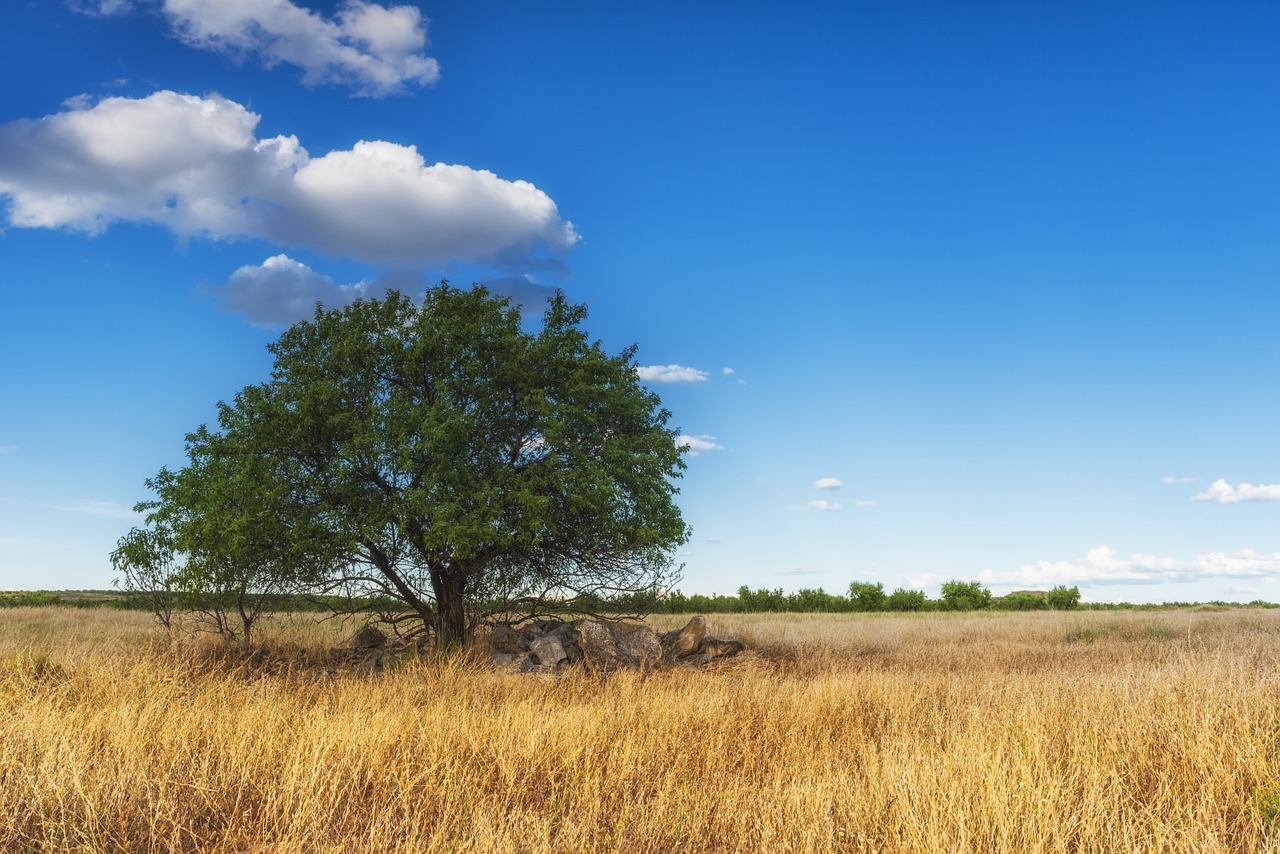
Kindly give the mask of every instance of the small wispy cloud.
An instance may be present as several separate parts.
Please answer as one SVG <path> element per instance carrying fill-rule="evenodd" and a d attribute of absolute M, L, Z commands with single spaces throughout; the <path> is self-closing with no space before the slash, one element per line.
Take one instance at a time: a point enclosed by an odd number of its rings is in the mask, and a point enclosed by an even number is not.
<path fill-rule="evenodd" d="M 1185 484 L 1194 482 L 1195 478 L 1189 477 L 1184 477 L 1166 476 L 1161 478 L 1161 483 L 1165 485 L 1172 485 Z"/>
<path fill-rule="evenodd" d="M 641 381 L 663 383 L 696 383 L 706 381 L 709 376 L 707 372 L 695 368 L 672 364 L 670 365 L 657 365 L 637 367 L 637 375 Z"/>
<path fill-rule="evenodd" d="M 813 488 L 817 490 L 838 490 L 843 487 L 843 483 L 838 479 L 834 477 L 824 477 L 813 482 Z"/>
<path fill-rule="evenodd" d="M 822 573 L 819 570 L 807 569 L 799 567 L 792 567 L 771 573 L 772 575 L 793 577 L 796 576 L 817 575 Z"/>
<path fill-rule="evenodd" d="M 807 509 L 830 512 L 839 512 L 843 510 L 843 505 L 839 502 L 829 502 L 825 500 L 820 499 L 807 501 L 805 507 Z"/>
<path fill-rule="evenodd" d="M 863 499 L 855 502 L 855 506 L 862 507 L 878 506 L 879 500 L 869 499 Z"/>
<path fill-rule="evenodd" d="M 687 453 L 691 456 L 698 456 L 703 453 L 714 451 L 723 450 L 724 446 L 717 442 L 716 437 L 704 434 L 699 436 L 683 435 L 676 438 L 675 443 L 677 447 L 688 448 Z"/>
<path fill-rule="evenodd" d="M 4 456 L 12 453 L 17 450 L 17 446 L 13 445 L 0 445 L 0 456 Z"/>
<path fill-rule="evenodd" d="M 719 544 L 725 542 L 725 538 L 721 537 L 706 537 L 702 539 L 705 542 L 715 544 Z"/>
<path fill-rule="evenodd" d="M 722 370 L 722 374 L 726 376 L 731 375 L 735 373 L 735 369 L 728 367 L 723 367 Z"/>
<path fill-rule="evenodd" d="M 1223 479 L 1217 479 L 1206 491 L 1193 496 L 1193 501 L 1229 504 L 1264 501 L 1280 501 L 1280 484 L 1263 484 L 1255 485 L 1243 482 L 1234 486 Z"/>

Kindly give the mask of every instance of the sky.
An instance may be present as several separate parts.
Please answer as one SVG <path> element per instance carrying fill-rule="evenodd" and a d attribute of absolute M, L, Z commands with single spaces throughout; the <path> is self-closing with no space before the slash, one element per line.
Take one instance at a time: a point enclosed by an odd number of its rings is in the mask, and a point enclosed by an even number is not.
<path fill-rule="evenodd" d="M 945 579 L 978 580 L 996 593 L 1077 584 L 1087 602 L 1280 601 L 1280 61 L 1280 6 L 1258 3 L 1015 2 L 395 3 L 282 0 L 8 0 L 0 49 L 0 589 L 109 588 L 109 551 L 134 524 L 146 477 L 184 462 L 184 434 L 216 419 L 216 403 L 269 376 L 268 343 L 314 309 L 440 281 L 479 282 L 534 308 L 555 287 L 589 308 L 586 330 L 615 353 L 635 342 L 640 377 L 661 396 L 689 452 L 678 499 L 693 536 L 679 551 L 685 593 L 730 593 L 742 586 L 843 592 L 854 579 L 936 593 Z"/>

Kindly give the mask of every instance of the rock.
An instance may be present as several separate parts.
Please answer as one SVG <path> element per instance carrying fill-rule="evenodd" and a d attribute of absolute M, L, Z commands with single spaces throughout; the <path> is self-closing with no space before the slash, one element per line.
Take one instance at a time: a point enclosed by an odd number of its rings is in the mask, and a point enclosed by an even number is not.
<path fill-rule="evenodd" d="M 706 628 L 705 617 L 699 615 L 692 617 L 683 629 L 665 633 L 661 641 L 662 655 L 669 660 L 673 660 L 685 657 L 698 652 L 705 636 Z"/>
<path fill-rule="evenodd" d="M 622 668 L 637 668 L 649 665 L 661 658 L 661 648 L 656 634 L 645 625 L 637 623 L 609 623 L 597 620 L 585 619 L 577 622 L 578 646 L 587 665 L 593 669 L 606 671 Z"/>
<path fill-rule="evenodd" d="M 529 654 L 536 664 L 554 667 L 568 657 L 561 642 L 556 634 L 538 635 L 529 645 Z"/>
<path fill-rule="evenodd" d="M 738 641 L 725 641 L 714 638 L 706 637 L 699 646 L 699 653 L 707 656 L 709 661 L 717 658 L 734 656 L 744 651 L 744 645 Z"/>
<path fill-rule="evenodd" d="M 522 635 L 509 626 L 499 625 L 492 628 L 489 635 L 488 641 L 490 649 L 496 654 L 515 654 L 524 651 L 528 648 L 527 643 L 523 640 Z"/>
<path fill-rule="evenodd" d="M 739 641 L 723 641 L 707 636 L 705 617 L 695 615 L 684 628 L 665 633 L 661 638 L 643 623 L 582 619 L 572 623 L 540 621 L 523 626 L 518 630 L 505 626 L 494 627 L 488 639 L 494 667 L 522 673 L 557 673 L 573 663 L 584 662 L 591 670 L 604 671 L 648 667 L 664 661 L 690 666 L 706 664 L 717 658 L 732 656 L 744 651 Z"/>
<path fill-rule="evenodd" d="M 366 624 L 355 633 L 351 641 L 351 649 L 356 650 L 365 650 L 380 649 L 386 646 L 388 639 L 387 635 L 375 626 Z"/>

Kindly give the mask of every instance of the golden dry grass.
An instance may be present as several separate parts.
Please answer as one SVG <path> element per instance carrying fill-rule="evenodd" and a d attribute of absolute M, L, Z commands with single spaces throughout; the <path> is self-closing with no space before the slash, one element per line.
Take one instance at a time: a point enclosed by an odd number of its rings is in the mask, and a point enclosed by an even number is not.
<path fill-rule="evenodd" d="M 42 609 L 0 611 L 0 851 L 420 852 L 425 851 L 1280 851 L 1280 611 L 714 617 L 711 632 L 745 640 L 760 653 L 707 669 L 540 678 L 496 673 L 471 659 L 404 660 L 378 676 L 314 666 L 332 633 L 300 626 L 273 629 L 272 655 L 247 662 L 190 639 L 172 644 L 141 615 Z"/>

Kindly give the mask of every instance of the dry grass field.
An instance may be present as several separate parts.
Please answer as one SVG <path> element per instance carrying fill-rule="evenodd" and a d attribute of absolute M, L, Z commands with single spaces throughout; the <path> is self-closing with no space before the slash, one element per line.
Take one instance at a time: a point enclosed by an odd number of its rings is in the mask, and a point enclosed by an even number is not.
<path fill-rule="evenodd" d="M 473 658 L 399 661 L 378 675 L 321 663 L 337 629 L 300 624 L 270 627 L 267 653 L 248 660 L 203 641 L 171 641 L 142 614 L 58 609 L 0 610 L 0 850 L 96 852 L 779 851 L 1280 851 L 1280 612 L 1259 610 L 945 615 L 758 615 L 709 619 L 712 634 L 745 640 L 757 653 L 706 669 L 543 678 L 496 673 Z"/>

